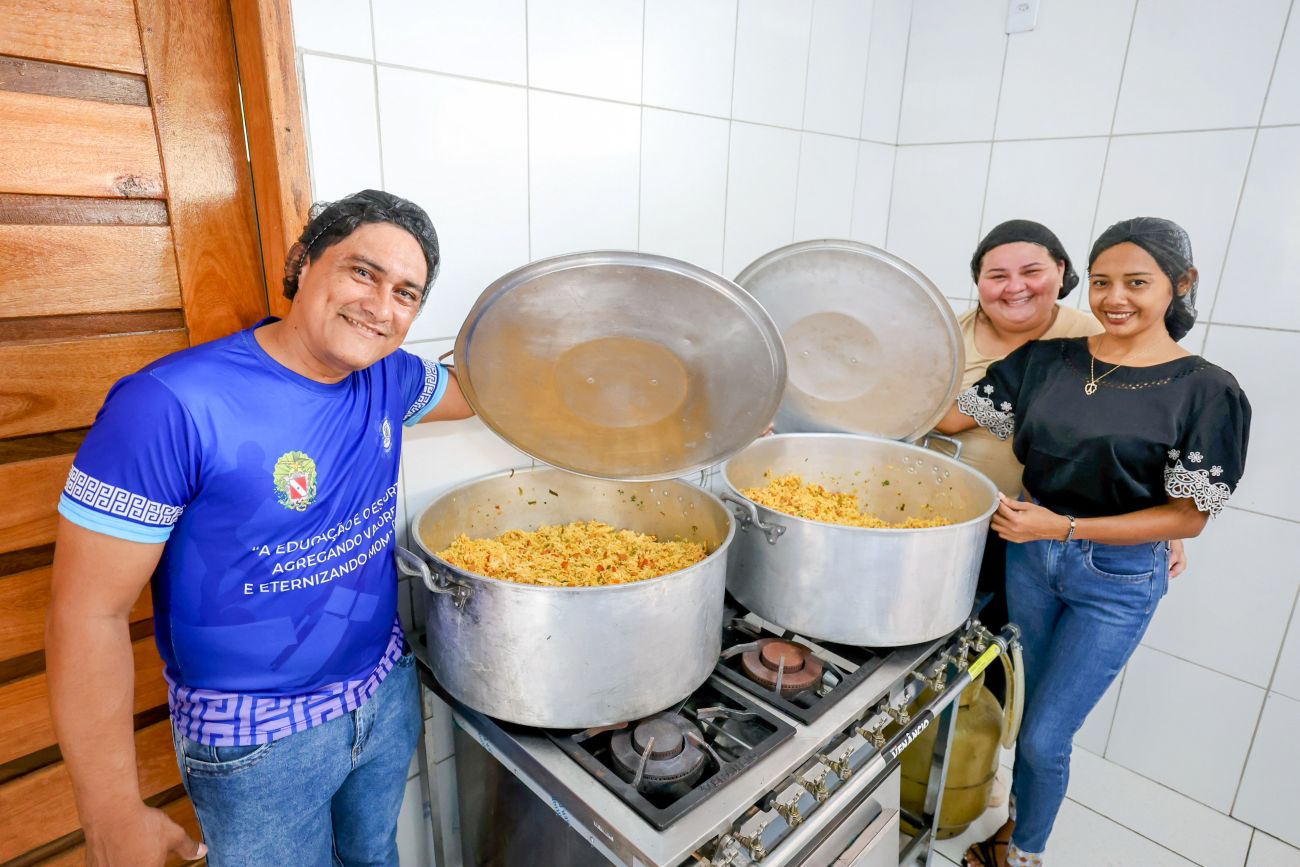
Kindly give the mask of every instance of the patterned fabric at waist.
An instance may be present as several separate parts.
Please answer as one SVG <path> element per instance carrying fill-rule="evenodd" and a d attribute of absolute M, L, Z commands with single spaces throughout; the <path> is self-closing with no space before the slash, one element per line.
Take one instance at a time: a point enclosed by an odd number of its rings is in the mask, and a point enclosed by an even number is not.
<path fill-rule="evenodd" d="M 371 698 L 403 654 L 404 634 L 400 622 L 395 619 L 389 643 L 374 669 L 365 677 L 331 683 L 309 694 L 297 696 L 259 696 L 183 687 L 167 676 L 171 718 L 181 734 L 195 742 L 215 746 L 241 746 L 265 743 L 305 730 L 356 710 Z"/>

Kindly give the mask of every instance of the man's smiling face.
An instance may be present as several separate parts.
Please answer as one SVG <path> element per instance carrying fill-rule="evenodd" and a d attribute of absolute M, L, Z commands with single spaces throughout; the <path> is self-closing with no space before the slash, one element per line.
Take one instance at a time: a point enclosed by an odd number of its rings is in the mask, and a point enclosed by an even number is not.
<path fill-rule="evenodd" d="M 366 368 L 395 351 L 401 345 L 421 306 L 428 268 L 419 243 L 408 231 L 390 223 L 367 223 L 321 253 L 315 261 L 304 264 L 288 320 L 317 364 L 341 378 L 352 372 Z"/>

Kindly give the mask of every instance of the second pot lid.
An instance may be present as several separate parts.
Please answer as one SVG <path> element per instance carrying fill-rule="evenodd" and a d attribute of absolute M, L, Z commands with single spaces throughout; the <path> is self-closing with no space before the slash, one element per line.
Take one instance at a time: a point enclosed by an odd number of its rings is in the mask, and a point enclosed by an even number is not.
<path fill-rule="evenodd" d="M 749 265 L 735 278 L 770 314 L 785 341 L 789 377 L 776 420 L 778 432 L 841 432 L 870 434 L 912 442 L 931 430 L 956 397 L 965 365 L 960 327 L 947 301 L 929 279 L 909 263 L 879 248 L 849 240 L 819 240 L 796 243 L 770 252 Z"/>
<path fill-rule="evenodd" d="M 503 275 L 483 292 L 463 324 L 455 345 L 459 383 L 469 403 L 488 426 L 522 451 L 552 466 L 589 476 L 641 482 L 678 477 L 725 460 L 749 444 L 772 422 L 786 383 L 786 361 L 779 333 L 764 309 L 733 282 L 687 262 L 631 251 L 601 251 L 569 254 L 535 262 Z"/>

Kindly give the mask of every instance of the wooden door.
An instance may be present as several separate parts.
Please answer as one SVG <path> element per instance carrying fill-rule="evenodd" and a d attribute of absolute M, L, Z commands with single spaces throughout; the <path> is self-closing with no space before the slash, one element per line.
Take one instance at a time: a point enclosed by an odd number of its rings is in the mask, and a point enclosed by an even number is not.
<path fill-rule="evenodd" d="M 276 50 L 289 54 L 274 72 L 294 74 L 284 0 L 235 0 L 236 13 L 228 0 L 0 0 L 0 864 L 76 864 L 85 861 L 71 786 L 53 735 L 47 704 L 43 647 L 57 500 L 73 456 L 112 382 L 164 354 L 230 333 L 281 307 L 277 284 L 269 301 L 264 273 L 279 274 L 280 262 L 262 265 L 263 244 L 280 255 L 303 214 L 280 214 L 305 203 L 305 163 L 299 152 L 289 174 L 300 176 L 293 189 L 255 203 L 242 118 L 233 20 L 250 20 L 249 63 L 265 85 L 269 61 L 257 28 L 278 23 Z M 148 589 L 130 613 L 136 677 L 135 726 L 142 794 L 198 834 L 174 759 L 161 666 L 154 642 Z M 294 115 L 283 131 L 299 133 L 296 80 L 277 82 Z M 250 122 L 266 129 L 266 91 L 247 86 L 262 100 Z M 257 215 L 281 215 L 260 239 Z"/>

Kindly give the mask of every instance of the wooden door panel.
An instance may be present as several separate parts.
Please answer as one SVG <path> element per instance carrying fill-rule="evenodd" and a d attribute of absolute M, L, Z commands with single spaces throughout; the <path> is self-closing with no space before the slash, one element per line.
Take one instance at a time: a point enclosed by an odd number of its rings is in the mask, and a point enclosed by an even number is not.
<path fill-rule="evenodd" d="M 164 226 L 68 226 L 0 225 L 0 318 L 10 318 L 180 308 L 180 293 L 170 229 Z"/>
<path fill-rule="evenodd" d="M 42 567 L 0 577 L 0 661 L 6 660 L 40 651 L 44 645 L 44 625 L 50 597 L 51 567 Z M 146 586 L 131 609 L 128 622 L 136 623 L 150 619 L 152 615 L 152 598 L 150 588 Z"/>
<path fill-rule="evenodd" d="M 0 717 L 0 765 L 53 746 L 56 742 L 50 713 L 46 675 L 42 673 L 0 685 L 0 706 L 6 709 Z M 167 686 L 163 673 L 163 665 L 153 637 L 149 636 L 132 644 L 135 681 L 132 713 L 136 714 L 159 707 L 167 702 Z"/>
<path fill-rule="evenodd" d="M 0 6 L 5 25 L 0 30 L 0 53 L 128 72 L 143 73 L 144 67 L 133 0 L 99 0 L 91 4 L 83 0 L 5 0 Z"/>
<path fill-rule="evenodd" d="M 21 343 L 15 342 L 0 346 L 0 368 L 8 372 L 9 378 L 0 381 L 0 437 L 12 437 L 83 427 L 92 422 L 110 387 L 120 378 L 138 370 L 161 356 L 186 347 L 189 342 L 183 329 L 155 333 L 129 334 L 79 340 Z"/>
<path fill-rule="evenodd" d="M 46 544 L 54 540 L 57 500 L 65 482 L 73 456 L 69 454 L 33 460 L 0 464 L 0 490 L 4 491 L 4 507 L 0 511 L 0 552 L 14 551 Z"/>
<path fill-rule="evenodd" d="M 76 810 L 71 778 L 64 764 L 60 762 L 0 785 L 0 815 L 6 819 L 0 823 L 0 863 L 13 859 L 41 845 L 76 831 L 80 826 Z M 182 785 L 176 761 L 170 720 L 164 720 L 135 733 L 138 775 L 141 794 L 146 799 Z"/>
<path fill-rule="evenodd" d="M 148 107 L 116 104 L 0 90 L 0 169 L 0 190 L 10 193 L 161 198 L 165 193 L 152 112 Z"/>
<path fill-rule="evenodd" d="M 192 805 L 188 797 L 182 796 L 161 805 L 160 809 L 170 818 L 186 830 L 192 839 L 200 840 L 199 824 Z M 37 862 L 36 867 L 83 867 L 87 862 L 84 844 L 79 844 L 51 858 Z M 207 861 L 185 862 L 171 855 L 166 862 L 166 867 L 177 867 L 182 864 L 187 864 L 193 867 L 201 867 Z"/>

